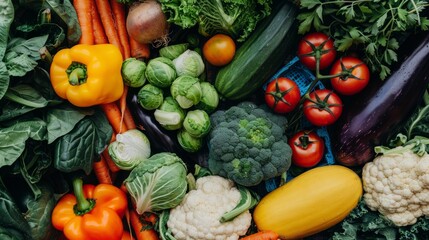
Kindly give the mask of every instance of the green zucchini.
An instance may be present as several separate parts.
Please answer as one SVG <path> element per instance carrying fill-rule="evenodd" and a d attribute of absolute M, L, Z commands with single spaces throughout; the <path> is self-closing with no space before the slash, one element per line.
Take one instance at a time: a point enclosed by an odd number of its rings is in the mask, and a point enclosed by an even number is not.
<path fill-rule="evenodd" d="M 237 49 L 236 54 L 231 62 L 220 70 L 217 74 L 214 85 L 222 99 L 227 100 L 242 100 L 251 94 L 263 85 L 284 63 L 284 61 L 294 48 L 296 44 L 297 34 L 296 24 L 294 24 L 298 10 L 295 6 L 287 1 L 279 1 L 280 6 L 273 6 L 273 12 L 265 19 L 257 27 L 250 37 Z"/>

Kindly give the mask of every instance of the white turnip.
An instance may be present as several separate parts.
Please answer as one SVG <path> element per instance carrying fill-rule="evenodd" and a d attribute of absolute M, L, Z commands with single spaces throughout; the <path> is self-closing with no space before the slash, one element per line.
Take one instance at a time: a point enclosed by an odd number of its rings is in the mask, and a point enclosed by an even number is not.
<path fill-rule="evenodd" d="M 147 0 L 137 3 L 130 7 L 127 17 L 126 21 L 126 25 L 129 36 L 139 43 L 149 44 L 150 43 L 156 45 L 156 46 L 165 45 L 168 43 L 168 35 L 169 25 L 166 17 L 162 10 L 159 2 L 155 0 Z"/>

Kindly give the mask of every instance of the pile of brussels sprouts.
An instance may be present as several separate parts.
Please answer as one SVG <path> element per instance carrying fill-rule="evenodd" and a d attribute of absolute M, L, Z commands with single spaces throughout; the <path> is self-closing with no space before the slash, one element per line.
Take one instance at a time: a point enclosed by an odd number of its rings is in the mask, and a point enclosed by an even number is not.
<path fill-rule="evenodd" d="M 211 123 L 210 122 L 209 114 L 215 110 L 219 103 L 219 96 L 213 85 L 209 82 L 204 81 L 202 76 L 205 69 L 205 65 L 201 56 L 197 51 L 189 49 L 187 43 L 181 43 L 164 47 L 159 50 L 159 56 L 151 59 L 146 64 L 145 62 L 134 58 L 130 58 L 124 61 L 122 68 L 123 79 L 125 84 L 132 87 L 139 88 L 138 95 L 138 102 L 145 110 L 153 110 L 154 117 L 161 126 L 168 130 L 177 130 L 177 134 L 178 142 L 185 151 L 191 152 L 195 152 L 201 149 L 204 142 L 204 138 L 210 130 Z"/>

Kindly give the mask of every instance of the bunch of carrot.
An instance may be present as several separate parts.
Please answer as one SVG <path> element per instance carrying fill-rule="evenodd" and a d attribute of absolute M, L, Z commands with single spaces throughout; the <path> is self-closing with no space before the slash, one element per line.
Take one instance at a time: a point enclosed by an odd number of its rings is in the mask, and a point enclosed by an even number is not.
<path fill-rule="evenodd" d="M 77 14 L 82 33 L 79 44 L 100 44 L 109 43 L 117 46 L 120 50 L 124 60 L 131 57 L 142 59 L 148 59 L 150 55 L 150 47 L 146 44 L 141 44 L 130 38 L 126 29 L 126 18 L 127 10 L 126 6 L 114 0 L 73 0 L 73 4 Z M 105 114 L 114 132 L 110 142 L 116 141 L 116 134 L 125 132 L 130 129 L 135 129 L 136 125 L 128 107 L 126 100 L 128 92 L 128 86 L 125 85 L 123 94 L 118 101 L 100 105 Z M 124 234 L 123 239 L 152 240 L 159 240 L 158 235 L 154 229 L 147 229 L 144 227 L 155 223 L 155 215 L 148 215 L 147 222 L 141 220 L 144 216 L 139 216 L 134 209 L 130 209 L 127 213 L 127 221 L 131 224 L 130 229 L 135 234 Z M 100 155 L 100 160 L 93 163 L 93 170 L 99 182 L 104 183 L 113 184 L 113 177 L 120 170 L 112 160 L 107 149 Z"/>
<path fill-rule="evenodd" d="M 82 44 L 99 44 L 110 43 L 118 47 L 121 52 L 124 60 L 131 57 L 142 58 L 148 58 L 150 54 L 150 49 L 148 45 L 138 43 L 132 40 L 129 36 L 126 27 L 126 18 L 127 10 L 126 6 L 114 0 L 73 0 L 73 5 L 76 11 L 82 34 L 79 43 Z M 129 86 L 125 86 L 123 95 L 118 101 L 101 105 L 101 107 L 105 113 L 107 118 L 113 129 L 114 133 L 111 141 L 115 141 L 115 135 L 137 127 L 127 106 L 126 100 Z M 115 173 L 120 170 L 111 159 L 106 149 L 101 156 L 99 161 L 95 161 L 93 168 L 96 175 L 100 183 L 112 183 L 112 178 L 111 173 Z"/>

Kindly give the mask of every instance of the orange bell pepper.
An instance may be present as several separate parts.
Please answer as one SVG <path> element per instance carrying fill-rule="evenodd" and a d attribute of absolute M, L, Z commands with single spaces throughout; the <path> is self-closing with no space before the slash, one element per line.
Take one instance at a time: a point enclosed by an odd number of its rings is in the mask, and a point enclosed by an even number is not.
<path fill-rule="evenodd" d="M 73 186 L 74 194 L 68 193 L 62 197 L 54 208 L 51 217 L 51 221 L 54 227 L 62 232 L 68 240 L 94 240 L 98 239 L 109 240 L 120 240 L 123 234 L 124 229 L 122 219 L 128 206 L 126 194 L 118 188 L 109 184 L 100 184 L 96 186 L 88 184 L 84 185 L 82 179 L 77 178 L 73 182 Z"/>
<path fill-rule="evenodd" d="M 66 48 L 59 51 L 55 54 L 50 68 L 50 80 L 54 90 L 58 96 L 69 101 L 72 104 L 79 107 L 88 107 L 100 104 L 109 103 L 118 100 L 121 96 L 124 90 L 124 85 L 121 73 L 122 61 L 122 55 L 119 49 L 113 44 L 103 44 L 93 45 L 79 44 L 70 48 Z"/>

